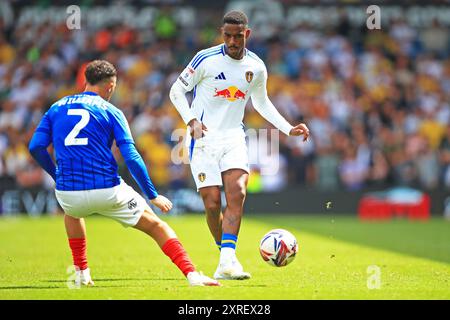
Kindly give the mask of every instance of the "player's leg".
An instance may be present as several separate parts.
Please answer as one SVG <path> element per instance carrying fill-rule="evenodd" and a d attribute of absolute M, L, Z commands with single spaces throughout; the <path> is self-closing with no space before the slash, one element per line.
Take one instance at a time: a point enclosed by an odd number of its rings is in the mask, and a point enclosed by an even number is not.
<path fill-rule="evenodd" d="M 66 233 L 69 239 L 75 239 L 86 238 L 86 231 L 85 222 L 83 218 L 75 218 L 65 214 L 64 217 L 64 222 L 66 230 Z"/>
<path fill-rule="evenodd" d="M 206 218 L 209 229 L 220 251 L 221 248 L 222 230 L 222 225 L 223 215 L 221 209 L 221 192 L 219 186 L 211 186 L 207 187 L 199 188 L 199 192 L 202 198 L 204 205 L 206 214 Z"/>
<path fill-rule="evenodd" d="M 246 279 L 250 278 L 250 274 L 244 271 L 236 256 L 236 249 L 243 211 L 243 207 L 246 195 L 246 191 L 248 180 L 249 165 L 248 156 L 248 151 L 243 131 L 239 136 L 226 138 L 222 141 L 225 147 L 221 155 L 219 165 L 221 173 L 221 179 L 223 183 L 227 205 L 223 213 L 221 252 L 219 265 L 214 276 L 217 279 Z"/>
<path fill-rule="evenodd" d="M 124 227 L 132 227 L 145 233 L 154 239 L 162 250 L 183 273 L 187 278 L 191 285 L 202 286 L 220 285 L 217 281 L 209 278 L 196 271 L 191 261 L 172 228 L 165 222 L 160 219 L 151 209 L 144 198 L 124 182 L 113 188 L 96 190 L 92 192 L 89 200 L 96 212 L 120 222 Z"/>
<path fill-rule="evenodd" d="M 243 207 L 246 195 L 246 190 L 248 179 L 248 174 L 245 170 L 239 169 L 230 169 L 222 172 L 222 177 L 227 205 L 223 214 L 222 231 L 221 252 L 219 266 L 215 274 L 215 278 L 222 279 L 232 279 L 241 280 L 250 278 L 250 274 L 243 271 L 242 267 L 236 257 L 235 251 L 243 213 Z"/>
<path fill-rule="evenodd" d="M 216 244 L 220 250 L 221 233 L 222 235 L 221 225 L 223 217 L 221 210 L 221 197 L 220 188 L 222 185 L 221 171 L 219 165 L 219 155 L 222 151 L 220 146 L 218 146 L 212 141 L 207 142 L 199 140 L 195 143 L 190 152 L 190 167 L 195 183 L 204 203 L 207 223 Z"/>
<path fill-rule="evenodd" d="M 86 250 L 86 230 L 85 223 L 83 218 L 76 218 L 65 214 L 64 218 L 64 222 L 69 244 L 72 254 L 73 259 L 73 263 L 76 269 L 76 283 L 80 283 L 84 285 L 90 286 L 95 285 L 90 275 L 90 270 L 88 266 Z"/>
<path fill-rule="evenodd" d="M 58 201 L 65 213 L 64 222 L 67 236 L 73 259 L 73 263 L 76 269 L 75 285 L 81 284 L 90 286 L 95 284 L 93 283 L 87 261 L 86 236 L 86 228 L 84 218 L 90 214 L 85 198 L 87 193 L 86 191 L 63 191 L 55 190 L 55 195 Z"/>
<path fill-rule="evenodd" d="M 239 232 L 243 211 L 243 207 L 246 195 L 246 191 L 248 180 L 248 173 L 241 169 L 231 169 L 222 173 L 222 177 L 227 205 L 224 212 L 223 233 L 232 234 L 237 236 Z"/>
<path fill-rule="evenodd" d="M 167 223 L 163 221 L 155 214 L 149 210 L 145 210 L 137 223 L 134 228 L 139 230 L 145 233 L 154 239 L 161 248 L 163 247 L 165 243 L 169 240 L 177 237 L 175 233 L 171 227 Z"/>
<path fill-rule="evenodd" d="M 220 285 L 218 282 L 197 272 L 191 260 L 171 227 L 167 223 L 163 221 L 155 214 L 152 211 L 144 210 L 137 224 L 133 227 L 149 235 L 155 240 L 162 250 L 180 270 L 187 278 L 190 284 L 194 286 L 216 286 Z"/>

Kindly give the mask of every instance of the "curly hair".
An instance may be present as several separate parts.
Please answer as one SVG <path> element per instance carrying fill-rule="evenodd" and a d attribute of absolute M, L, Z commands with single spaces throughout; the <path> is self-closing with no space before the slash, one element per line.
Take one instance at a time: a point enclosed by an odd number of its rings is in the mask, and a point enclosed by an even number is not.
<path fill-rule="evenodd" d="M 88 83 L 92 85 L 95 85 L 107 79 L 117 76 L 117 71 L 113 64 L 107 61 L 103 60 L 94 60 L 87 65 L 85 72 L 85 76 Z"/>

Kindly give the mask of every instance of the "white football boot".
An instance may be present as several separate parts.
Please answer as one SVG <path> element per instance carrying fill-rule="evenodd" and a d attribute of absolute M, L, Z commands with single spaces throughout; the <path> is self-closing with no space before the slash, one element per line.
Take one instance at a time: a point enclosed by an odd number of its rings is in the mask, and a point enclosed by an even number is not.
<path fill-rule="evenodd" d="M 201 272 L 194 271 L 187 274 L 187 279 L 191 287 L 192 286 L 220 286 L 221 284 L 217 281 L 206 276 Z"/>
<path fill-rule="evenodd" d="M 235 255 L 229 262 L 224 263 L 220 263 L 213 277 L 218 280 L 245 280 L 251 278 L 251 274 L 247 272 L 243 271 L 243 267 L 242 266 L 237 259 Z"/>
<path fill-rule="evenodd" d="M 88 268 L 84 270 L 77 270 L 76 272 L 75 285 L 79 287 L 80 286 L 82 285 L 87 286 L 93 286 L 95 285 L 91 277 L 89 268 Z"/>

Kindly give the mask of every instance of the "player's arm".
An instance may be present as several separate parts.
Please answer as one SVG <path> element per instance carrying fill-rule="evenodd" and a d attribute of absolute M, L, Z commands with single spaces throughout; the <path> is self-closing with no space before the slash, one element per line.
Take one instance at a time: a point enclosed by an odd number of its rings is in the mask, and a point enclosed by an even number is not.
<path fill-rule="evenodd" d="M 50 144 L 52 140 L 52 136 L 50 122 L 47 112 L 43 117 L 32 137 L 29 144 L 29 151 L 32 156 L 39 165 L 56 181 L 56 167 L 47 149 Z"/>
<path fill-rule="evenodd" d="M 305 142 L 309 136 L 309 130 L 304 123 L 299 124 L 295 127 L 290 124 L 278 111 L 270 100 L 267 94 L 266 84 L 267 82 L 267 71 L 264 67 L 264 73 L 258 78 L 256 83 L 251 96 L 253 104 L 258 113 L 260 113 L 267 121 L 271 122 L 274 126 L 287 135 L 296 136 L 303 135 Z"/>
<path fill-rule="evenodd" d="M 135 180 L 138 184 L 141 189 L 152 203 L 158 207 L 164 212 L 168 212 L 172 207 L 171 202 L 166 198 L 158 194 L 149 176 L 144 162 L 141 156 L 136 149 L 134 143 L 123 143 L 119 145 L 121 153 L 130 172 Z"/>
<path fill-rule="evenodd" d="M 140 154 L 136 149 L 127 121 L 122 112 L 113 112 L 112 116 L 114 128 L 114 133 L 116 144 L 119 148 L 127 166 L 132 176 L 146 196 L 150 201 L 164 212 L 168 212 L 172 207 L 172 203 L 166 198 L 158 194 L 151 180 L 144 162 Z"/>
<path fill-rule="evenodd" d="M 203 70 L 202 65 L 197 66 L 193 63 L 196 59 L 197 55 L 184 70 L 171 87 L 169 95 L 171 101 L 181 116 L 186 125 L 188 125 L 191 129 L 191 136 L 195 139 L 201 138 L 207 129 L 196 117 L 193 113 L 186 97 L 186 93 L 192 90 L 201 80 L 203 76 Z"/>

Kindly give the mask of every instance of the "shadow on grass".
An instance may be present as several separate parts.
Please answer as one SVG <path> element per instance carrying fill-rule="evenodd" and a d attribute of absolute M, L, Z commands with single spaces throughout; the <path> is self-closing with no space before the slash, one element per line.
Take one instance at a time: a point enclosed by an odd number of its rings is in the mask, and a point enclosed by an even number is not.
<path fill-rule="evenodd" d="M 58 289 L 62 287 L 50 286 L 41 286 L 35 285 L 37 286 L 0 286 L 0 290 L 9 290 L 26 289 Z"/>
<path fill-rule="evenodd" d="M 400 253 L 450 264 L 450 223 L 441 218 L 434 218 L 425 222 L 402 220 L 394 220 L 383 222 L 362 222 L 356 216 L 333 214 L 319 214 L 317 215 L 289 215 L 251 216 L 253 220 L 269 224 L 271 228 L 282 228 L 290 230 L 298 236 L 298 240 L 301 245 L 301 233 L 305 232 L 317 234 L 328 238 L 351 242 L 357 244 Z"/>
<path fill-rule="evenodd" d="M 259 288 L 257 287 L 265 288 L 269 286 L 267 285 L 259 285 L 243 284 L 239 283 L 239 286 L 235 286 L 240 288 L 242 287 L 255 288 Z"/>
<path fill-rule="evenodd" d="M 145 281 L 179 281 L 183 279 L 169 278 L 93 278 L 95 282 L 96 281 Z M 67 278 L 66 280 L 59 280 L 51 279 L 49 280 L 41 280 L 41 282 L 56 283 L 63 283 L 67 282 Z"/>
<path fill-rule="evenodd" d="M 37 285 L 35 286 L 4 286 L 0 287 L 0 290 L 16 290 L 31 289 L 35 290 L 50 289 L 59 289 L 74 290 L 78 290 L 74 288 L 69 288 L 66 286 L 41 286 Z M 91 287 L 87 287 L 83 286 L 78 289 L 85 290 L 89 290 L 97 288 L 140 288 L 143 286 L 137 285 L 133 286 L 125 285 L 98 285 L 96 282 L 95 286 Z"/>

